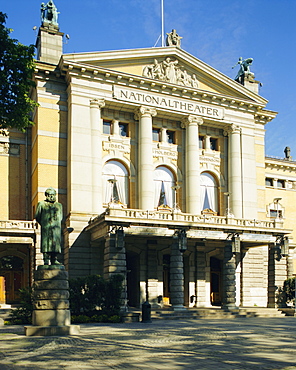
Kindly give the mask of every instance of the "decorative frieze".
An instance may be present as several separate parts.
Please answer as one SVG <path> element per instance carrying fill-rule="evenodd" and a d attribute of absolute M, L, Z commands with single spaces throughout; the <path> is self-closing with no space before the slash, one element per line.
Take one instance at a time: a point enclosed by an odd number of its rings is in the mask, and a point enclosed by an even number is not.
<path fill-rule="evenodd" d="M 14 144 L 6 142 L 0 142 L 0 155 L 11 155 L 16 156 L 20 155 L 20 145 L 18 144 Z"/>
<path fill-rule="evenodd" d="M 142 72 L 143 77 L 146 77 L 159 80 L 189 87 L 198 88 L 198 80 L 196 75 L 194 74 L 191 75 L 184 67 L 178 65 L 178 60 L 172 60 L 169 56 L 159 63 L 157 59 L 155 59 L 153 64 L 147 65 L 143 68 L 143 74 Z"/>

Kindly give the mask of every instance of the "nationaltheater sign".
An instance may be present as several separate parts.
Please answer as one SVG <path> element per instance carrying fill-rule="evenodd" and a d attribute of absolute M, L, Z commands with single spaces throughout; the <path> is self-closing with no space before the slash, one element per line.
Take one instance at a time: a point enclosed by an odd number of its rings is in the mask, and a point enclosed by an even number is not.
<path fill-rule="evenodd" d="M 219 107 L 203 104 L 196 103 L 188 100 L 169 96 L 165 96 L 153 93 L 140 92 L 136 90 L 128 89 L 114 86 L 114 98 L 123 101 L 147 105 L 166 109 L 173 110 L 184 113 L 193 114 L 204 116 L 217 119 L 224 119 L 224 109 Z"/>

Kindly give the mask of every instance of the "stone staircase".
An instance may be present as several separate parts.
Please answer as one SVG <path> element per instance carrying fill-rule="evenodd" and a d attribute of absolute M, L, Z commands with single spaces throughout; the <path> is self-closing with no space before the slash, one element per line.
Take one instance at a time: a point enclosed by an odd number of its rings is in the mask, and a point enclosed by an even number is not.
<path fill-rule="evenodd" d="M 225 310 L 220 307 L 215 307 L 211 308 L 192 308 L 181 310 L 175 311 L 169 308 L 167 309 L 151 310 L 151 318 L 154 319 L 171 319 L 169 320 L 176 319 L 214 319 L 233 319 L 238 317 L 242 318 L 257 317 L 285 317 L 285 313 L 283 313 L 276 308 L 272 308 L 250 307 L 240 308 L 232 310 Z"/>

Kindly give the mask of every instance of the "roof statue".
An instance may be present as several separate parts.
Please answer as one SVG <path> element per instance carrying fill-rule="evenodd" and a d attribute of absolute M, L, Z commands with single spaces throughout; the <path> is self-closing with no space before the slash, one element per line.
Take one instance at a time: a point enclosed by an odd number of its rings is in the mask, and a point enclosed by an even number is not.
<path fill-rule="evenodd" d="M 254 79 L 254 75 L 250 70 L 250 65 L 252 64 L 253 60 L 253 58 L 248 58 L 243 60 L 241 56 L 238 61 L 232 68 L 239 64 L 240 68 L 234 80 L 244 85 L 245 78 L 246 79 L 250 79 L 248 78 Z"/>
<path fill-rule="evenodd" d="M 181 39 L 184 37 L 181 37 L 177 34 L 175 29 L 174 29 L 169 33 L 167 33 L 166 44 L 166 46 L 174 46 L 181 47 Z"/>
<path fill-rule="evenodd" d="M 189 87 L 198 88 L 198 80 L 195 74 L 190 75 L 183 65 L 178 66 L 178 60 L 173 60 L 169 57 L 167 57 L 162 61 L 160 62 L 156 59 L 154 59 L 154 63 L 149 65 L 144 66 L 142 75 L 145 77 L 159 80 Z"/>
<path fill-rule="evenodd" d="M 49 26 L 51 25 L 55 27 L 53 28 L 58 28 L 58 26 L 59 26 L 57 21 L 59 12 L 58 12 L 56 7 L 53 1 L 51 0 L 46 4 L 45 3 L 41 3 L 41 21 L 43 26 Z"/>

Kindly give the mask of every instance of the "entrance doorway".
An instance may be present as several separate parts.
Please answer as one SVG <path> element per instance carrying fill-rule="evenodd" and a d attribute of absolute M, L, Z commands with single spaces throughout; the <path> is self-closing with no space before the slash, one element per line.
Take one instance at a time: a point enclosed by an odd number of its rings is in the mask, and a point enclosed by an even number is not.
<path fill-rule="evenodd" d="M 2 279 L 3 291 L 1 295 L 5 297 L 5 303 L 17 303 L 19 300 L 19 289 L 24 288 L 24 261 L 20 257 L 12 256 L 5 256 L 0 259 L 0 275 Z"/>
<path fill-rule="evenodd" d="M 169 254 L 165 254 L 164 256 L 163 254 L 163 304 L 165 305 L 169 305 L 170 301 L 170 256 Z"/>
<path fill-rule="evenodd" d="M 210 259 L 211 279 L 211 304 L 213 305 L 220 306 L 221 304 L 222 299 L 221 295 L 222 289 L 222 282 L 221 278 L 222 276 L 221 265 L 221 261 L 215 257 L 211 257 Z"/>
<path fill-rule="evenodd" d="M 140 303 L 140 284 L 139 279 L 140 275 L 139 262 L 139 255 L 135 253 L 131 252 L 127 252 L 126 256 L 127 260 L 127 294 L 128 306 L 133 307 L 139 307 Z"/>

